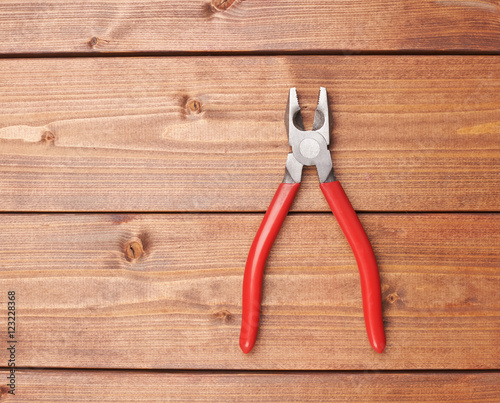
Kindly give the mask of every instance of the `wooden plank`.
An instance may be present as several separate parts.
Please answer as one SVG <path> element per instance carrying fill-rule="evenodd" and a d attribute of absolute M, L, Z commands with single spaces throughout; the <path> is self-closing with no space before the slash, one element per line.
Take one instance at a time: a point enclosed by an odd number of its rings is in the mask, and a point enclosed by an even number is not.
<path fill-rule="evenodd" d="M 30 0 L 2 1 L 0 8 L 0 53 L 7 54 L 66 52 L 91 53 L 129 52 L 284 51 L 304 51 L 313 52 L 336 51 L 350 54 L 359 51 L 498 51 L 500 44 L 499 5 L 497 1 L 423 0 L 397 0 L 389 2 L 378 0 L 325 2 L 321 0 L 310 0 L 303 2 L 288 0 L 273 1 L 261 0 L 243 1 L 239 0 L 145 1 L 133 1 L 68 2 L 64 0 L 46 0 L 42 2 Z"/>
<path fill-rule="evenodd" d="M 88 401 L 134 403 L 138 401 L 159 402 L 173 401 L 178 402 L 268 402 L 297 402 L 301 401 L 328 402 L 433 402 L 440 401 L 488 403 L 497 402 L 500 391 L 500 376 L 499 372 L 485 373 L 466 372 L 462 373 L 330 373 L 326 372 L 264 373 L 184 372 L 176 373 L 144 371 L 17 370 L 17 379 L 16 395 L 5 401 L 49 403 L 61 402 L 72 403 Z M 1 394 L 9 393 L 6 386 L 2 386 Z M 3 379 L 7 374 L 4 369 L 0 373 Z"/>
<path fill-rule="evenodd" d="M 500 95 L 500 57 L 410 57 L 355 56 L 351 57 L 254 57 L 7 59 L 0 62 L 0 210 L 9 211 L 264 211 L 282 179 L 288 146 L 283 120 L 289 86 L 297 86 L 303 103 L 306 126 L 311 124 L 319 86 L 327 86 L 334 122 L 332 146 L 335 169 L 356 209 L 364 211 L 500 211 L 499 171 Z M 306 169 L 302 188 L 293 207 L 294 211 L 327 211 L 328 207 L 318 187 L 316 173 Z"/>
<path fill-rule="evenodd" d="M 238 347 L 241 307 L 241 286 L 246 257 L 254 235 L 262 218 L 262 214 L 84 215 L 3 215 L 0 224 L 0 297 L 5 302 L 8 289 L 16 292 L 16 335 L 19 352 L 16 365 L 24 367 L 202 369 L 494 369 L 500 368 L 500 214 L 371 214 L 360 216 L 373 244 L 381 272 L 384 317 L 388 343 L 384 354 L 377 354 L 371 349 L 365 332 L 357 267 L 348 245 L 331 214 L 294 214 L 288 217 L 270 255 L 265 276 L 261 329 L 254 351 L 245 356 Z M 0 362 L 7 362 L 7 349 L 1 349 Z M 7 316 L 4 302 L 1 315 Z"/>

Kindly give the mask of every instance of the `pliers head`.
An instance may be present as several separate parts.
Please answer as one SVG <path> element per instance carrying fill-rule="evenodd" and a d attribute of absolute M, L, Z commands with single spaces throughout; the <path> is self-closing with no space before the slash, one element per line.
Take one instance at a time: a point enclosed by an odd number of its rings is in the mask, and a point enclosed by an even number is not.
<path fill-rule="evenodd" d="M 308 166 L 315 165 L 317 169 L 320 183 L 331 182 L 335 180 L 333 170 L 331 157 L 328 147 L 330 140 L 330 130 L 327 94 L 325 87 L 321 87 L 312 130 L 308 131 L 304 129 L 297 95 L 296 88 L 290 88 L 285 117 L 285 124 L 292 152 L 288 155 L 283 183 L 300 183 L 303 166 Z"/>

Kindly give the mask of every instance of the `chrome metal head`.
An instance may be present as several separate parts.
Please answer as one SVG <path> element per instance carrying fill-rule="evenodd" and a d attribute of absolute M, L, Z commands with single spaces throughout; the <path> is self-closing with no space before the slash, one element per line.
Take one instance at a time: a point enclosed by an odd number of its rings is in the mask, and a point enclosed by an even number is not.
<path fill-rule="evenodd" d="M 307 166 L 316 165 L 320 182 L 327 182 L 335 180 L 332 165 L 330 153 L 328 149 L 330 134 L 327 93 L 325 87 L 320 87 L 319 97 L 312 130 L 308 131 L 304 130 L 304 128 L 297 95 L 296 88 L 290 88 L 285 116 L 285 124 L 292 152 L 288 155 L 284 182 L 289 183 L 297 183 L 301 181 L 302 166 Z"/>
<path fill-rule="evenodd" d="M 289 139 L 295 135 L 297 131 L 301 132 L 305 131 L 301 114 L 300 106 L 298 100 L 297 92 L 295 86 L 289 90 L 288 99 L 285 116 L 285 125 Z M 324 138 L 327 145 L 329 145 L 330 139 L 330 130 L 328 104 L 327 93 L 326 88 L 320 86 L 317 108 L 316 108 L 312 131 L 318 132 Z"/>

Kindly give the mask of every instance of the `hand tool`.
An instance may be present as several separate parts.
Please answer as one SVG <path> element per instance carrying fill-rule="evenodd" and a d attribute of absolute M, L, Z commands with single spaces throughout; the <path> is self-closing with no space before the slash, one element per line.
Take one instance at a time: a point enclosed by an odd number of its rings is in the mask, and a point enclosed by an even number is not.
<path fill-rule="evenodd" d="M 312 131 L 304 131 L 297 95 L 295 87 L 290 89 L 285 117 L 285 123 L 292 152 L 288 154 L 283 182 L 279 186 L 259 228 L 250 250 L 244 272 L 242 322 L 240 337 L 240 347 L 244 353 L 249 353 L 255 344 L 260 318 L 262 283 L 264 268 L 269 252 L 286 216 L 300 185 L 303 166 L 316 166 L 320 183 L 320 187 L 353 252 L 359 268 L 365 323 L 369 340 L 374 350 L 380 353 L 384 350 L 386 342 L 382 316 L 381 291 L 377 263 L 369 240 L 346 194 L 334 175 L 331 156 L 328 149 L 330 134 L 327 93 L 325 88 L 321 87 L 313 124 Z"/>

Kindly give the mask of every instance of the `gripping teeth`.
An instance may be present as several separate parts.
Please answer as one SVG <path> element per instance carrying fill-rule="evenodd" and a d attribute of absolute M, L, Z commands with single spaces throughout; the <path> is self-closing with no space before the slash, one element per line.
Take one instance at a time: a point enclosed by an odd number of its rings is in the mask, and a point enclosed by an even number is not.
<path fill-rule="evenodd" d="M 321 107 L 327 106 L 327 95 L 326 88 L 322 87 L 320 87 L 320 89 L 318 97 L 317 109 Z M 322 104 L 320 107 L 320 103 Z"/>
<path fill-rule="evenodd" d="M 327 93 L 325 87 L 320 87 L 319 95 L 318 100 L 318 104 L 316 109 L 315 116 L 313 124 L 313 131 L 322 131 L 326 141 L 329 145 L 329 127 L 328 106 Z"/>
<path fill-rule="evenodd" d="M 289 97 L 290 107 L 290 108 L 296 112 L 298 110 L 300 110 L 300 106 L 298 98 L 298 95 L 295 87 L 294 87 L 290 89 Z"/>
<path fill-rule="evenodd" d="M 285 116 L 285 124 L 287 129 L 287 133 L 290 133 L 289 129 L 293 126 L 298 129 L 304 131 L 300 110 L 300 106 L 298 100 L 297 92 L 295 87 L 290 89 L 289 94 L 287 106 Z"/>

